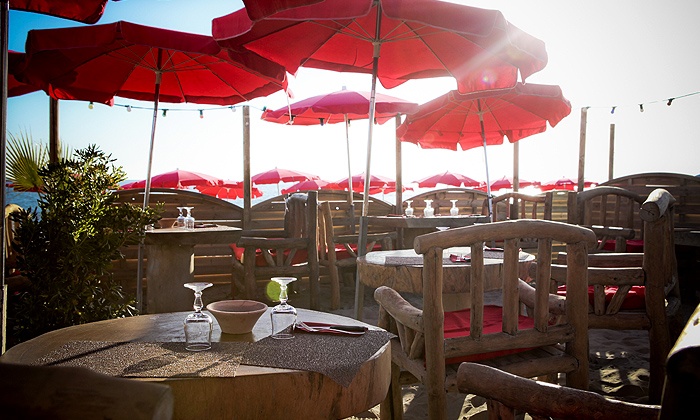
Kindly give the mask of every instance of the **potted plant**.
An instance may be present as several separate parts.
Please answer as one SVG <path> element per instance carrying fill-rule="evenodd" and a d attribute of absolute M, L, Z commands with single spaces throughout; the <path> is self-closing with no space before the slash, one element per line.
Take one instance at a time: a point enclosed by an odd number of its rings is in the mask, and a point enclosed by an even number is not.
<path fill-rule="evenodd" d="M 39 193 L 38 208 L 23 210 L 13 216 L 18 223 L 13 246 L 18 253 L 18 265 L 20 272 L 30 280 L 27 289 L 10 297 L 8 315 L 10 334 L 17 343 L 51 330 L 73 325 L 135 314 L 132 297 L 126 296 L 120 284 L 113 280 L 109 270 L 112 260 L 121 257 L 120 248 L 126 244 L 137 244 L 144 234 L 146 226 L 156 222 L 161 209 L 145 209 L 129 204 L 116 205 L 112 190 L 127 177 L 122 169 L 114 165 L 114 160 L 93 145 L 74 152 L 74 158 L 48 164 L 38 171 L 44 185 Z"/>

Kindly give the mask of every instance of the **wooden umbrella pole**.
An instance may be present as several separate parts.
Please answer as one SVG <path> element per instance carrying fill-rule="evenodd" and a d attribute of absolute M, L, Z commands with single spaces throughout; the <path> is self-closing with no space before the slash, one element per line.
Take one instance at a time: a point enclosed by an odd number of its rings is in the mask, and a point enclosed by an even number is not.
<path fill-rule="evenodd" d="M 351 167 L 350 147 L 349 140 L 349 123 L 348 114 L 344 114 L 345 129 L 346 139 L 347 159 L 348 179 L 348 203 L 351 204 L 353 203 L 353 187 Z"/>

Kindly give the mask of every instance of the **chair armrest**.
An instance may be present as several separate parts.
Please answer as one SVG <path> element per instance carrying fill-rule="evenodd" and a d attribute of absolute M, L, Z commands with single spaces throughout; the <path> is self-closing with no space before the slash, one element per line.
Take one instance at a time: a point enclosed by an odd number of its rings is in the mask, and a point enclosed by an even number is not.
<path fill-rule="evenodd" d="M 391 288 L 385 286 L 381 286 L 375 290 L 374 295 L 375 300 L 399 323 L 419 332 L 423 332 L 423 311 L 415 307 L 408 302 L 397 292 Z"/>
<path fill-rule="evenodd" d="M 637 404 L 609 399 L 593 392 L 541 382 L 517 376 L 489 366 L 464 361 L 458 369 L 457 382 L 460 392 L 479 395 L 499 402 L 510 408 L 524 411 L 532 415 L 559 418 L 593 418 L 614 420 L 624 418 L 647 419 L 657 419 L 660 412 L 659 406 Z"/>
<path fill-rule="evenodd" d="M 536 296 L 536 290 L 531 286 L 522 280 L 519 280 L 518 285 L 519 294 L 521 302 L 527 306 L 534 309 Z M 566 299 L 564 296 L 560 296 L 550 293 L 548 300 L 548 312 L 554 315 L 564 315 L 566 311 Z"/>
<path fill-rule="evenodd" d="M 613 227 L 599 226 L 596 225 L 592 226 L 584 226 L 591 229 L 598 237 L 602 236 L 613 237 L 620 237 L 624 239 L 632 239 L 635 237 L 635 233 L 634 229 L 629 228 L 617 227 Z"/>
<path fill-rule="evenodd" d="M 642 267 L 643 261 L 643 253 L 597 253 L 588 255 L 588 263 L 589 267 Z M 557 255 L 556 262 L 559 264 L 566 264 L 566 252 L 561 252 Z"/>

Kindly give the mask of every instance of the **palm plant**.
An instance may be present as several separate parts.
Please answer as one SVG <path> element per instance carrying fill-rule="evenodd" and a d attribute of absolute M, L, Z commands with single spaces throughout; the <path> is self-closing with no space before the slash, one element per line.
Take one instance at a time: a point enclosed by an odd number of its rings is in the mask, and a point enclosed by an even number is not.
<path fill-rule="evenodd" d="M 34 142 L 30 133 L 22 131 L 17 135 L 8 132 L 7 154 L 6 163 L 6 177 L 16 191 L 27 191 L 36 192 L 41 191 L 44 185 L 43 179 L 39 174 L 39 169 L 49 163 L 49 149 L 42 143 Z M 59 159 L 71 155 L 70 149 L 64 147 L 63 149 L 59 149 Z"/>

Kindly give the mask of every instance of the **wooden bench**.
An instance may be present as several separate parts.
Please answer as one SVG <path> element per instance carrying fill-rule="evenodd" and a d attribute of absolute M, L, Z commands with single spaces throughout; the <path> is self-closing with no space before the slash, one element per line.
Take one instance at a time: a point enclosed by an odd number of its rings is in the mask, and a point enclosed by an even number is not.
<path fill-rule="evenodd" d="M 193 207 L 192 214 L 197 222 L 204 222 L 237 227 L 241 227 L 243 211 L 241 207 L 230 202 L 189 190 L 155 188 L 151 190 L 150 206 L 154 207 L 162 202 L 163 208 L 162 218 L 176 218 L 179 213 L 176 207 Z M 195 280 L 218 284 L 231 284 L 231 248 L 225 244 L 197 244 L 195 248 Z M 138 256 L 138 246 L 128 246 L 122 249 L 125 258 L 113 261 L 112 271 L 114 278 L 120 281 L 125 290 L 134 292 L 136 287 Z M 143 189 L 117 190 L 117 203 L 129 203 L 139 206 L 143 205 Z M 147 280 L 147 275 L 144 271 L 144 286 Z"/>

